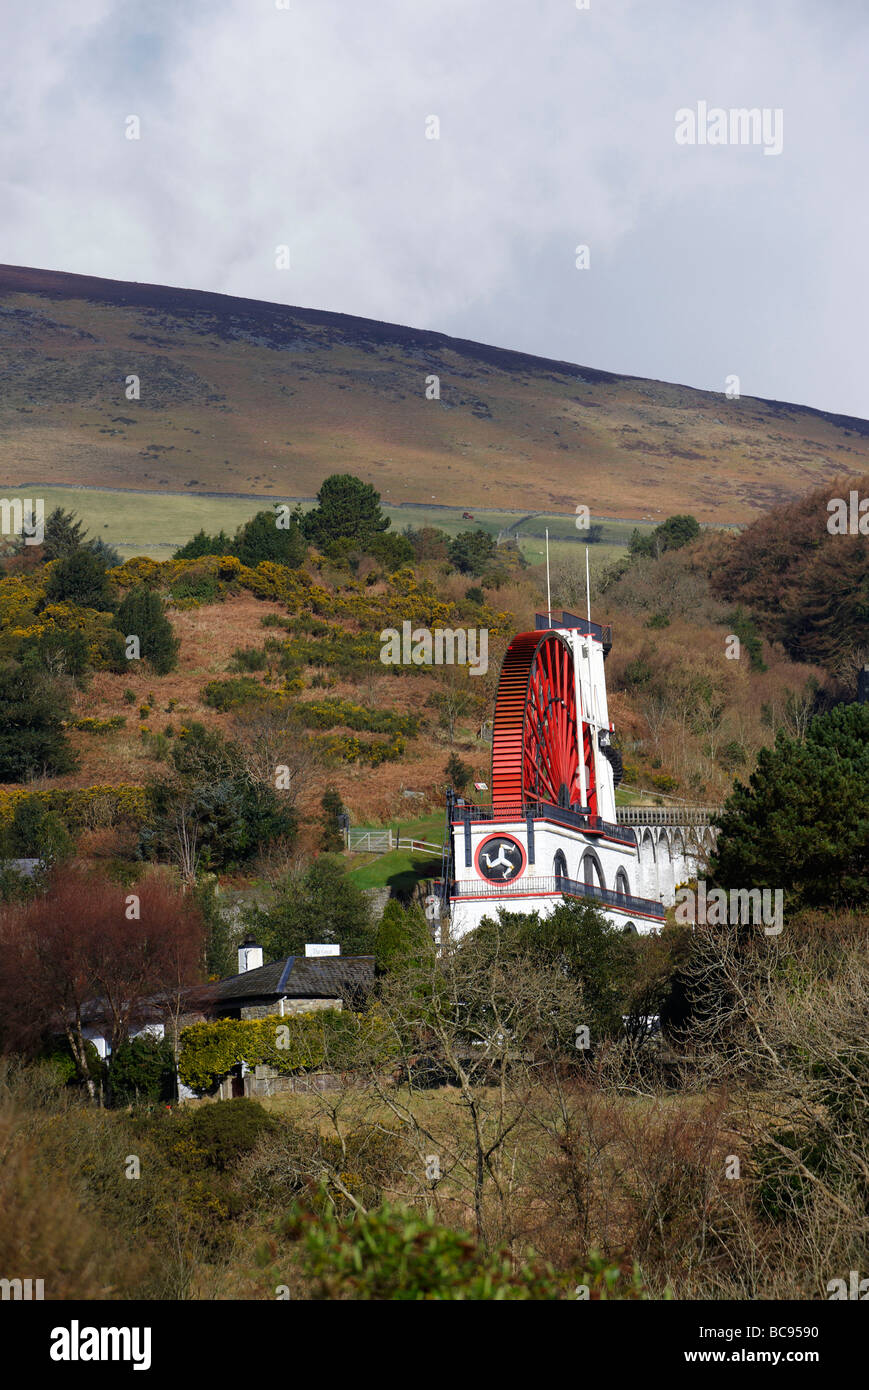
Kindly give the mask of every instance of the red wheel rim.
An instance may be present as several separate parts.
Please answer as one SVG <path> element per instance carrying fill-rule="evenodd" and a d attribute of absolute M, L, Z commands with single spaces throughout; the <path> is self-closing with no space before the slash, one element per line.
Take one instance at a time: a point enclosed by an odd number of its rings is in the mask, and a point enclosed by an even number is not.
<path fill-rule="evenodd" d="M 494 716 L 492 787 L 494 809 L 516 808 L 532 800 L 565 806 L 581 804 L 582 796 L 579 760 L 578 716 L 572 650 L 567 640 L 557 632 L 537 632 L 519 634 L 508 648 L 500 676 Z M 594 811 L 596 801 L 589 731 L 584 728 L 584 756 L 586 764 L 586 803 Z"/>

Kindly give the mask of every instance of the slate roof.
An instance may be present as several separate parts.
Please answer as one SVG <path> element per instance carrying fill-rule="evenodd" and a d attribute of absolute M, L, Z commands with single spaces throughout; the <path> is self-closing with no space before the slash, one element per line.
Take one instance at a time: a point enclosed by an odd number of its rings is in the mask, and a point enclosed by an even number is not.
<path fill-rule="evenodd" d="M 344 998 L 369 989 L 373 985 L 375 960 L 373 956 L 341 957 L 312 957 L 291 956 L 219 981 L 213 986 L 215 1003 L 226 1003 L 233 1000 L 272 998 Z"/>

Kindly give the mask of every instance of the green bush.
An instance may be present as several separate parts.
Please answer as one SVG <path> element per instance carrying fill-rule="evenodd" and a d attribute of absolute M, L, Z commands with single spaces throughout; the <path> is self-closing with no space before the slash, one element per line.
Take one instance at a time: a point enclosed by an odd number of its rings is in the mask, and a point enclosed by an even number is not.
<path fill-rule="evenodd" d="M 153 671 L 160 675 L 166 675 L 176 667 L 180 642 L 175 636 L 171 624 L 165 615 L 164 606 L 159 594 L 143 585 L 139 585 L 130 590 L 120 605 L 114 620 L 114 625 L 124 638 L 133 635 L 138 636 L 141 657 L 148 661 Z"/>
<path fill-rule="evenodd" d="M 181 1031 L 178 1071 L 182 1081 L 197 1092 L 206 1093 L 215 1089 L 219 1081 L 244 1060 L 251 1069 L 258 1065 L 268 1065 L 281 1074 L 318 1069 L 328 1063 L 333 1069 L 348 1070 L 352 1064 L 357 1045 L 364 1039 L 367 1047 L 376 1045 L 382 1048 L 384 1057 L 389 1055 L 388 1041 L 382 1020 L 375 1009 L 364 1015 L 336 1010 L 317 1010 L 309 1013 L 281 1016 L 276 1014 L 260 1019 L 243 1020 L 225 1019 L 194 1024 Z"/>
<path fill-rule="evenodd" d="M 154 1038 L 146 1034 L 119 1044 L 111 1057 L 109 1067 L 109 1086 L 113 1104 L 120 1106 L 136 1103 L 170 1101 L 175 1096 L 175 1067 L 173 1049 L 170 1040 Z"/>
<path fill-rule="evenodd" d="M 203 702 L 217 710 L 223 712 L 253 700 L 267 699 L 268 692 L 253 678 L 245 675 L 225 680 L 213 680 L 207 683 L 202 692 Z"/>
<path fill-rule="evenodd" d="M 104 611 L 113 609 L 114 603 L 104 561 L 87 547 L 82 547 L 54 562 L 50 571 L 46 587 L 46 603 L 53 604 L 68 602 L 84 608 L 91 608 Z"/>
<path fill-rule="evenodd" d="M 481 529 L 476 529 L 460 533 L 450 541 L 448 551 L 450 562 L 461 572 L 481 576 L 490 570 L 496 554 L 496 540 L 487 532 Z"/>
<path fill-rule="evenodd" d="M 38 671 L 26 669 L 14 662 L 0 663 L 0 782 L 22 782 L 34 777 L 62 775 L 75 769 L 77 762 L 64 732 L 64 725 L 69 715 L 68 703 L 61 690 Z"/>
<path fill-rule="evenodd" d="M 187 1122 L 194 1149 L 202 1162 L 220 1172 L 232 1168 L 242 1156 L 252 1151 L 261 1137 L 277 1127 L 275 1121 L 258 1102 L 240 1098 L 201 1106 L 188 1113 Z"/>
<path fill-rule="evenodd" d="M 267 668 L 268 662 L 267 653 L 261 648 L 237 648 L 233 653 L 234 668 L 239 671 L 261 671 Z"/>
<path fill-rule="evenodd" d="M 302 1259 L 318 1298 L 338 1299 L 424 1301 L 457 1301 L 558 1300 L 573 1296 L 573 1281 L 537 1260 L 531 1251 L 516 1270 L 508 1253 L 500 1249 L 487 1253 L 466 1233 L 436 1224 L 432 1210 L 420 1214 L 408 1208 L 384 1205 L 344 1226 L 333 1218 L 296 1215 L 283 1224 L 283 1233 L 302 1244 Z"/>
<path fill-rule="evenodd" d="M 221 597 L 219 579 L 213 574 L 191 574 L 180 577 L 170 587 L 170 595 L 175 601 L 192 605 L 206 605 L 214 603 Z"/>
<path fill-rule="evenodd" d="M 74 845 L 65 825 L 59 814 L 51 809 L 37 796 L 23 796 L 15 804 L 11 821 L 0 833 L 0 847 L 4 856 L 10 858 L 40 858 L 46 866 L 51 866 L 68 858 L 73 853 Z"/>
<path fill-rule="evenodd" d="M 356 704 L 349 700 L 327 697 L 317 701 L 305 701 L 296 706 L 295 715 L 307 728 L 329 729 L 341 726 L 356 730 L 408 735 L 412 737 L 418 732 L 420 721 L 418 716 L 401 714 L 385 709 L 373 709 Z"/>

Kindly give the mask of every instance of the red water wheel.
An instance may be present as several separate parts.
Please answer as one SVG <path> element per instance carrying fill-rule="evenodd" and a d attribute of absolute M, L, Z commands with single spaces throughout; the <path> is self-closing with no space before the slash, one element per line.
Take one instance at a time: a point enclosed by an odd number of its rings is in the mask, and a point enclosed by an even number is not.
<path fill-rule="evenodd" d="M 565 807 L 582 804 L 579 757 L 580 739 L 572 650 L 567 639 L 556 631 L 519 633 L 507 650 L 500 674 L 493 724 L 492 796 L 496 812 L 520 806 L 530 801 L 540 801 Z M 585 727 L 586 803 L 595 811 L 594 781 L 589 732 Z"/>

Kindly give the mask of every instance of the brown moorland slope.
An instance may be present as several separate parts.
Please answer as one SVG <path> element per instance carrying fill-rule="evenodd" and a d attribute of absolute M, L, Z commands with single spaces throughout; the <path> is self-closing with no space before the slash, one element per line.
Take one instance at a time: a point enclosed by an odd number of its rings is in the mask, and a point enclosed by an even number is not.
<path fill-rule="evenodd" d="M 869 469 L 869 422 L 790 404 L 745 397 L 737 401 L 684 386 L 613 374 L 418 330 L 334 313 L 183 289 L 130 283 L 20 267 L 0 266 L 0 478 L 4 487 L 39 483 L 170 492 L 310 497 L 327 474 L 348 470 L 374 483 L 389 503 L 418 502 L 567 511 L 586 503 L 594 515 L 642 518 L 689 510 L 704 522 L 743 522 L 836 476 Z M 439 376 L 441 400 L 426 400 L 426 377 Z M 126 399 L 126 378 L 140 377 L 140 400 Z"/>

